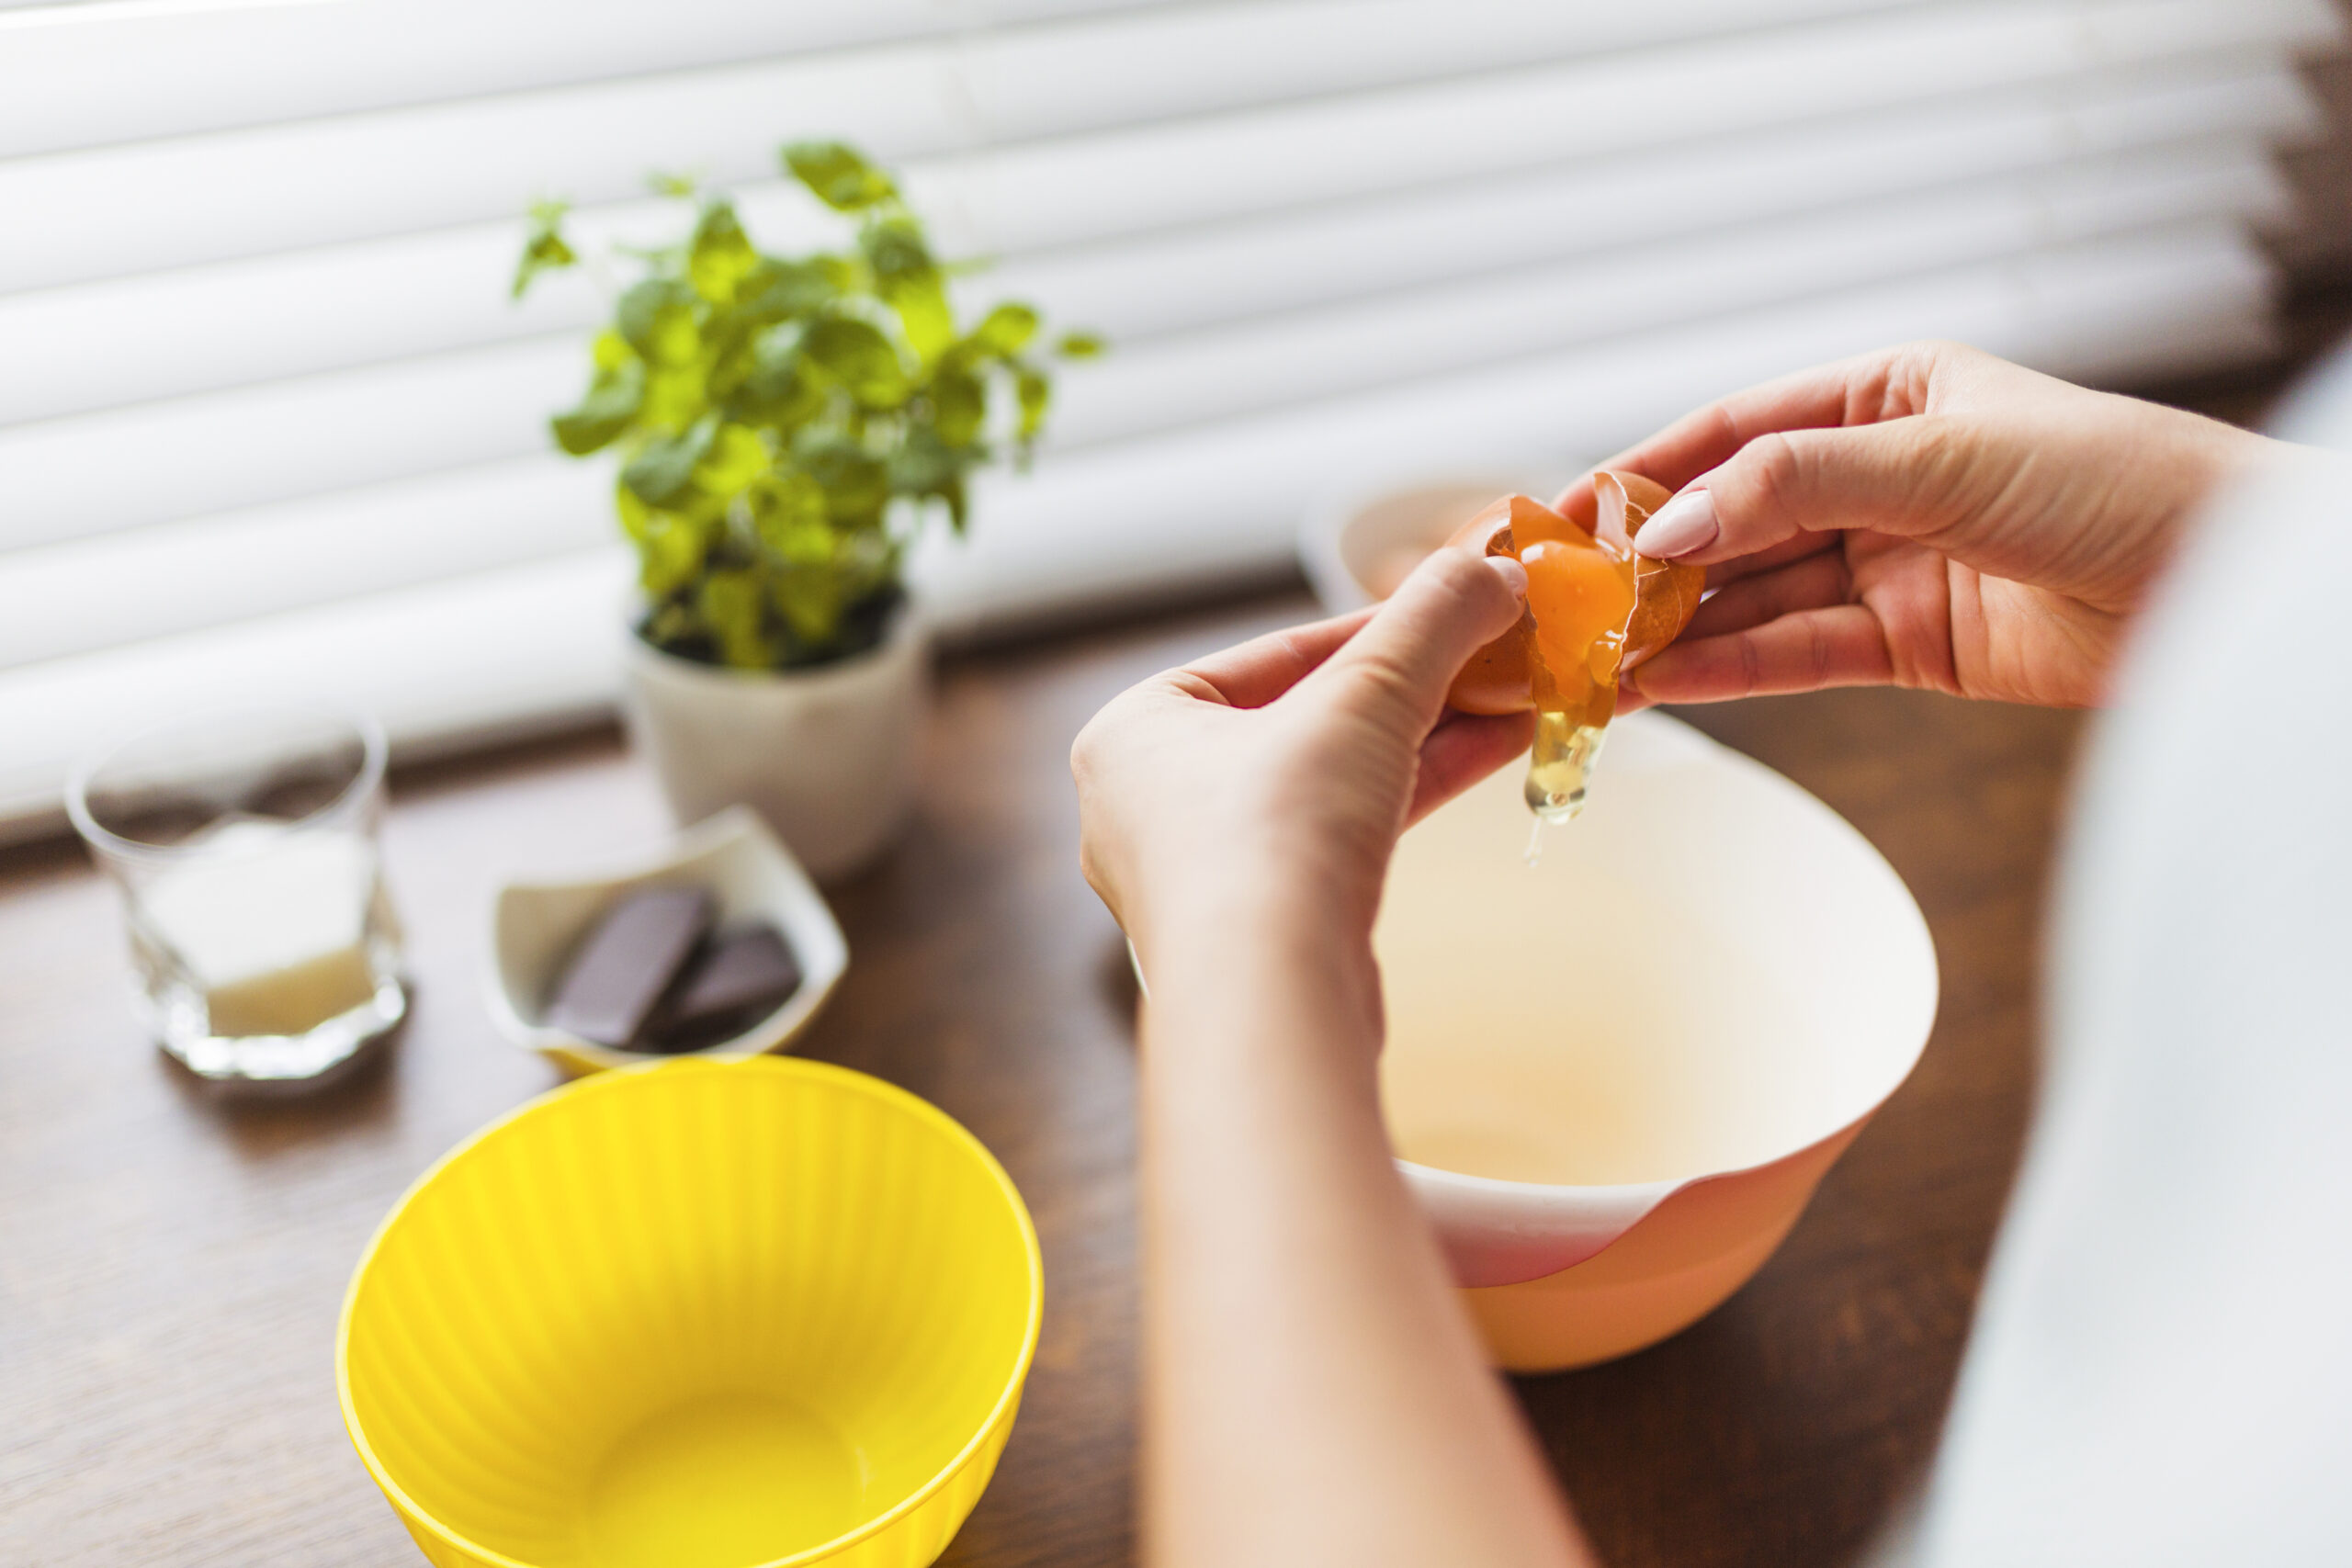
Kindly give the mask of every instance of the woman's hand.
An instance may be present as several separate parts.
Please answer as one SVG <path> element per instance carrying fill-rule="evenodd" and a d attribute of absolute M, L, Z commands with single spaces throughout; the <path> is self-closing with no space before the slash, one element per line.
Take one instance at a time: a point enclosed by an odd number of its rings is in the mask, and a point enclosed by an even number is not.
<path fill-rule="evenodd" d="M 1712 595 L 1676 643 L 1641 666 L 1633 680 L 1651 701 L 1689 702 L 1885 682 L 1983 698 L 2057 705 L 2093 705 L 2105 694 L 2126 626 L 2177 546 L 2184 521 L 2214 488 L 2277 444 L 2188 412 L 2077 388 L 1957 344 L 1925 342 L 1876 352 L 1768 383 L 1698 411 L 1604 466 L 1637 471 L 1679 491 L 1640 532 L 1642 552 L 1706 565 Z M 1589 479 L 1562 497 L 1563 508 L 1589 510 Z"/>
<path fill-rule="evenodd" d="M 1516 562 L 1444 549 L 1425 561 L 1386 603 L 1372 610 L 1271 635 L 1148 680 L 1113 701 L 1080 734 L 1071 757 L 1081 804 L 1081 862 L 1088 878 L 1146 954 L 1161 929 L 1312 908 L 1316 924 L 1350 942 L 1368 936 L 1388 855 L 1402 828 L 1528 746 L 1529 716 L 1476 717 L 1445 711 L 1445 689 L 1472 651 L 1510 626 L 1521 612 L 1526 577 Z"/>
<path fill-rule="evenodd" d="M 1516 1408 L 1487 1368 L 1432 1233 L 1396 1169 L 1382 1124 L 1375 1072 L 1382 1018 L 1370 933 L 1386 862 L 1402 827 L 1528 744 L 1528 718 L 1446 716 L 1444 692 L 1468 656 L 1520 615 L 1526 578 L 1518 564 L 1449 548 L 1429 558 L 1379 609 L 1268 637 L 1148 681 L 1112 702 L 1074 747 L 1084 870 L 1141 952 L 1152 995 L 1141 1019 L 1139 1121 L 1146 1384 L 1141 1461 L 1144 1559 L 1166 1568 L 1281 1568 L 1322 1562 L 1359 1568 L 1590 1568 L 1590 1558 Z"/>

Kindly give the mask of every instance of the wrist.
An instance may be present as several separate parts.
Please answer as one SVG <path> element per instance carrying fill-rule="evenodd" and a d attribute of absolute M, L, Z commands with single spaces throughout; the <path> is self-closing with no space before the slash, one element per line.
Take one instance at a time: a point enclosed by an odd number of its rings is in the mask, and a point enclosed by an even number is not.
<path fill-rule="evenodd" d="M 1128 911 L 1127 932 L 1148 968 L 1151 964 L 1228 964 L 1238 955 L 1279 954 L 1293 961 L 1312 961 L 1317 965 L 1360 957 L 1368 962 L 1373 902 L 1287 867 L 1260 864 L 1249 873 L 1148 877 L 1148 895 Z"/>
<path fill-rule="evenodd" d="M 1151 1004 L 1158 1012 L 1176 1007 L 1189 1014 L 1234 1009 L 1250 1016 L 1202 1021 L 1217 1038 L 1256 1033 L 1269 1012 L 1296 1011 L 1356 1043 L 1367 1059 L 1378 1052 L 1380 1010 L 1378 971 L 1372 953 L 1370 912 L 1351 909 L 1351 901 L 1318 895 L 1313 885 L 1283 878 L 1256 878 L 1168 891 L 1136 914 L 1128 928 Z"/>

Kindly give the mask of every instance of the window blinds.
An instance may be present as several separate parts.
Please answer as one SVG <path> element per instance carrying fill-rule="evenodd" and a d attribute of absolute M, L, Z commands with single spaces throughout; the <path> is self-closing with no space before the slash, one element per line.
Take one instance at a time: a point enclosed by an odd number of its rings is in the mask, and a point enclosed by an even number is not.
<path fill-rule="evenodd" d="M 1589 459 L 1716 390 L 1877 342 L 1937 333 L 2091 380 L 2188 371 L 2266 353 L 2268 269 L 2250 235 L 2291 220 L 2267 150 L 2322 129 L 2293 61 L 2338 39 L 2328 0 L 1665 0 L 1636 7 L 1518 0 L 868 1 L 856 6 L 632 0 L 91 0 L 0 7 L 0 833 L 48 820 L 67 759 L 108 728 L 198 701 L 325 694 L 373 706 L 412 750 L 606 704 L 629 568 L 612 542 L 607 472 L 549 453 L 544 418 L 576 396 L 603 295 L 592 269 L 552 277 L 518 307 L 505 294 L 526 203 L 569 197 L 582 252 L 667 233 L 676 216 L 641 196 L 648 170 L 688 171 L 738 190 L 747 224 L 772 249 L 819 243 L 830 225 L 774 177 L 773 148 L 793 135 L 840 135 L 898 164 L 946 251 L 995 259 L 965 296 L 1018 295 L 1114 339 L 1112 356 L 1064 373 L 1051 437 L 1032 474 L 987 479 L 969 546 L 925 549 L 918 581 L 950 629 L 1050 611 L 1087 597 L 1266 570 L 1317 490 L 1376 472 Z"/>

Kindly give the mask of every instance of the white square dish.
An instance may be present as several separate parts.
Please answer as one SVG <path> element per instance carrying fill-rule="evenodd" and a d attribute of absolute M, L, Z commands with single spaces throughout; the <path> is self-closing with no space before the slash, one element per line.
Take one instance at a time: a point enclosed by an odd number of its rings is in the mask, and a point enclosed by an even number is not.
<path fill-rule="evenodd" d="M 800 986 L 779 1009 L 733 1037 L 683 1055 L 733 1061 L 785 1048 L 813 1021 L 848 965 L 848 944 L 829 907 L 801 865 L 756 814 L 740 806 L 712 816 L 650 851 L 624 858 L 586 875 L 507 882 L 494 895 L 484 987 L 494 1023 L 507 1038 L 578 1075 L 664 1059 L 658 1054 L 613 1048 L 537 1021 L 565 961 L 599 918 L 621 897 L 644 887 L 707 887 L 717 900 L 719 928 L 763 918 L 780 932 L 804 971 Z"/>

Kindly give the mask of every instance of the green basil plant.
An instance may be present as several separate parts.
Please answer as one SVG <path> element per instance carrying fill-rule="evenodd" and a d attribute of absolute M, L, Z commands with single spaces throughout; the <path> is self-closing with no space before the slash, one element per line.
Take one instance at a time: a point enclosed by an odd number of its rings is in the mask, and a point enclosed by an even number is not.
<path fill-rule="evenodd" d="M 1024 461 L 1045 422 L 1052 386 L 1039 352 L 1040 316 L 1027 304 L 1000 303 L 968 330 L 957 321 L 942 264 L 888 174 L 839 142 L 799 142 L 782 150 L 785 167 L 822 203 L 856 222 L 854 250 L 795 257 L 769 256 L 753 245 L 730 202 L 666 178 L 656 188 L 696 205 L 693 230 L 681 245 L 633 254 L 644 276 L 620 294 L 611 323 L 594 341 L 594 379 L 579 404 L 551 420 L 556 443 L 575 457 L 616 447 L 623 460 L 616 494 L 620 521 L 638 555 L 648 609 L 637 632 L 654 647 L 690 659 L 747 670 L 793 669 L 851 656 L 877 645 L 902 599 L 903 555 L 928 517 L 943 512 L 959 535 L 967 524 L 967 478 L 1005 443 Z M 537 206 L 513 288 L 518 298 L 540 271 L 576 265 L 559 203 Z M 1101 353 L 1099 338 L 1069 333 L 1048 352 L 1070 359 Z M 1009 431 L 990 423 L 991 395 L 1001 386 L 1014 400 Z"/>

